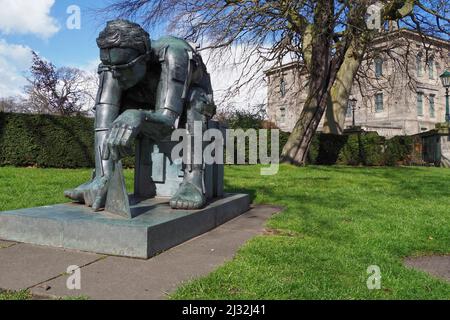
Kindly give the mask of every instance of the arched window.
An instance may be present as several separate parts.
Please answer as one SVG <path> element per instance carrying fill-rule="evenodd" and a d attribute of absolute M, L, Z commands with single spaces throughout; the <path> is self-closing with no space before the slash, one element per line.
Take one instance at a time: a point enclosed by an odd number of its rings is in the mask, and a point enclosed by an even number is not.
<path fill-rule="evenodd" d="M 416 64 L 417 76 L 419 77 L 423 76 L 423 68 L 422 59 L 422 55 L 420 52 L 416 57 Z"/>
<path fill-rule="evenodd" d="M 383 74 L 383 59 L 381 57 L 377 57 L 376 59 L 375 57 L 375 73 L 376 77 L 381 77 Z"/>

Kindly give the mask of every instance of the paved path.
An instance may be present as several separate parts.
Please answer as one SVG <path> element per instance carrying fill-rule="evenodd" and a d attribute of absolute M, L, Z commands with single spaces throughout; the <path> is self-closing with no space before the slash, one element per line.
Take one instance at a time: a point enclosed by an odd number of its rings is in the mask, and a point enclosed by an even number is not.
<path fill-rule="evenodd" d="M 443 256 L 439 256 L 435 255 L 436 256 L 424 256 L 420 257 L 408 258 L 404 261 L 406 266 L 426 272 L 436 277 L 446 280 L 450 283 L 450 255 Z"/>
<path fill-rule="evenodd" d="M 29 289 L 33 294 L 53 297 L 76 296 L 86 296 L 92 299 L 164 299 L 182 283 L 198 277 L 206 275 L 228 260 L 232 259 L 238 248 L 251 238 L 263 232 L 265 221 L 273 214 L 280 211 L 279 207 L 265 206 L 256 206 L 246 213 L 205 234 L 184 243 L 148 260 L 143 260 L 101 255 L 4 241 L 0 240 L 0 289 L 7 289 L 14 290 Z M 76 265 L 81 267 L 81 290 L 67 290 L 66 283 L 68 276 L 66 272 L 67 266 Z"/>

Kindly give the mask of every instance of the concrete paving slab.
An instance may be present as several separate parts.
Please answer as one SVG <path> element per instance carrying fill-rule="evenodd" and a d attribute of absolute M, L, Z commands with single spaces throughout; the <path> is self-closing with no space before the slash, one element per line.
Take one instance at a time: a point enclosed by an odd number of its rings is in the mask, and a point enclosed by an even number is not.
<path fill-rule="evenodd" d="M 17 290 L 26 289 L 65 273 L 68 267 L 72 265 L 84 266 L 97 260 L 103 256 L 93 254 L 76 252 L 59 249 L 23 244 L 17 244 L 0 250 L 0 289 Z"/>
<path fill-rule="evenodd" d="M 428 256 L 409 258 L 405 259 L 405 265 L 412 268 L 426 272 L 436 277 L 446 280 L 450 282 L 450 254 L 445 256 Z"/>
<path fill-rule="evenodd" d="M 260 232 L 264 231 L 264 225 L 266 220 L 271 217 L 274 213 L 282 210 L 282 208 L 273 206 L 258 206 L 255 210 L 251 210 L 221 226 L 205 234 L 201 237 L 201 241 L 189 241 L 180 246 L 178 246 L 167 252 L 166 255 L 160 257 L 160 259 L 166 258 L 171 259 L 179 253 L 184 251 L 184 254 L 212 254 L 225 257 L 232 257 L 243 244 Z"/>
<path fill-rule="evenodd" d="M 69 291 L 66 287 L 67 276 L 65 275 L 47 282 L 40 286 L 32 289 L 32 293 L 39 295 L 50 295 L 59 297 L 66 296 L 86 296 L 92 299 L 165 299 L 172 292 L 183 283 L 198 277 L 206 275 L 228 260 L 232 259 L 237 250 L 249 239 L 263 232 L 266 219 L 281 209 L 276 207 L 258 206 L 243 215 L 228 222 L 211 231 L 182 244 L 148 260 L 143 260 L 120 257 L 109 257 L 89 265 L 81 269 L 81 290 Z M 48 290 L 43 289 L 47 286 Z"/>
<path fill-rule="evenodd" d="M 246 194 L 227 194 L 223 197 L 212 201 L 205 207 L 199 210 L 175 210 L 169 207 L 169 198 L 155 198 L 142 201 L 132 202 L 131 209 L 134 219 L 123 219 L 114 217 L 104 212 L 93 213 L 91 208 L 78 204 L 62 204 L 0 212 L 0 237 L 7 240 L 97 253 L 138 258 L 148 258 L 215 228 L 220 225 L 248 211 L 250 203 L 250 197 Z"/>
<path fill-rule="evenodd" d="M 230 229 L 228 230 L 224 228 L 219 228 L 210 232 L 202 237 L 201 241 L 196 240 L 194 241 L 190 241 L 180 246 L 176 247 L 171 250 L 167 251 L 165 255 L 160 257 L 160 259 L 166 258 L 169 259 L 176 258 L 181 253 L 194 255 L 198 254 L 219 256 L 225 258 L 232 257 L 245 242 L 252 238 L 262 230 L 256 230 L 252 231 L 248 230 L 241 230 L 241 231 Z"/>

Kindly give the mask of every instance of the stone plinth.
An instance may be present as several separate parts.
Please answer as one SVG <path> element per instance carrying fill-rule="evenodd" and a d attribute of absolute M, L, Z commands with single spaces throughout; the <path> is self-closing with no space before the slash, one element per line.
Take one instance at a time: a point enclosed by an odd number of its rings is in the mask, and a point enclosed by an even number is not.
<path fill-rule="evenodd" d="M 169 198 L 156 198 L 129 205 L 131 210 L 136 217 L 132 219 L 116 218 L 103 212 L 95 213 L 89 208 L 76 204 L 65 204 L 0 212 L 0 238 L 6 240 L 107 254 L 140 258 L 149 258 L 159 253 L 210 230 L 240 215 L 249 209 L 250 201 L 249 196 L 244 194 L 228 194 L 223 198 L 211 202 L 202 210 L 174 210 L 169 207 Z"/>

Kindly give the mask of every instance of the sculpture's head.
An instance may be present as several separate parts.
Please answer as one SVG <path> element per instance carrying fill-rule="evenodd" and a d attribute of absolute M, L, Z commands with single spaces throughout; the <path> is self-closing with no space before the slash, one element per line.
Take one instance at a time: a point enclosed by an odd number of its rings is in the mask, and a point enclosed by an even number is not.
<path fill-rule="evenodd" d="M 100 51 L 100 58 L 102 62 L 100 66 L 99 72 L 106 71 L 111 71 L 114 77 L 119 81 L 120 85 L 124 90 L 134 86 L 143 79 L 147 71 L 147 63 L 150 58 L 151 50 L 151 44 L 149 35 L 142 27 L 135 23 L 125 20 L 119 20 L 108 21 L 106 28 L 99 35 L 97 42 Z"/>

